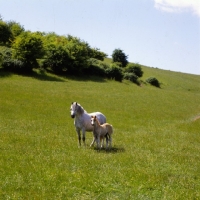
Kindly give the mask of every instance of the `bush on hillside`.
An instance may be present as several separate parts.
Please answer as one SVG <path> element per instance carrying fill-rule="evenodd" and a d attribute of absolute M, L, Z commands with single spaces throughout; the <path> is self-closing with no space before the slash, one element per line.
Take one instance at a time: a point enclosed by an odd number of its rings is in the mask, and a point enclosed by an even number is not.
<path fill-rule="evenodd" d="M 109 67 L 107 67 L 105 66 L 107 65 L 102 62 L 96 59 L 92 58 L 91 57 L 88 61 L 89 65 L 88 63 L 89 66 L 83 70 L 84 74 L 89 75 L 93 75 L 98 76 L 105 77 L 106 74 L 105 69 Z"/>
<path fill-rule="evenodd" d="M 20 60 L 12 58 L 12 52 L 11 48 L 5 47 L 0 47 L 0 51 L 1 63 L 2 67 L 6 70 L 18 73 L 26 73 L 32 71 L 32 65 L 36 66 L 37 64 L 37 62 L 33 64 L 28 61 L 24 61 L 24 62 Z"/>
<path fill-rule="evenodd" d="M 148 83 L 154 86 L 159 87 L 160 87 L 160 84 L 158 80 L 154 77 L 150 77 L 145 81 Z"/>
<path fill-rule="evenodd" d="M 109 78 L 117 80 L 115 81 L 119 81 L 121 82 L 123 78 L 123 72 L 121 68 L 114 64 L 111 64 L 109 68 L 106 69 L 106 76 Z"/>
<path fill-rule="evenodd" d="M 133 73 L 138 77 L 142 77 L 143 73 L 142 69 L 140 64 L 136 63 L 129 63 L 125 69 L 124 70 L 124 71 L 129 73 Z"/>
<path fill-rule="evenodd" d="M 123 78 L 124 79 L 128 80 L 139 85 L 138 77 L 133 73 L 125 72 Z"/>
<path fill-rule="evenodd" d="M 24 69 L 28 70 L 27 69 L 27 67 L 25 67 L 25 63 L 22 62 L 22 61 L 15 59 L 9 58 L 11 59 L 7 59 L 2 62 L 2 67 L 6 70 L 13 72 L 17 72 L 21 73 L 26 72 Z"/>

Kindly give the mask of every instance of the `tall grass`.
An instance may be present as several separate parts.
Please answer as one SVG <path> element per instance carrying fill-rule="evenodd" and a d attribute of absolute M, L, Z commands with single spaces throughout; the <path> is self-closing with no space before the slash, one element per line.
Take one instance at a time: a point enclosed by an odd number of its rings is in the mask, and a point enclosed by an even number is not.
<path fill-rule="evenodd" d="M 151 73 L 163 83 L 160 89 L 147 85 L 140 87 L 127 81 L 120 83 L 113 81 L 97 79 L 78 80 L 71 78 L 63 78 L 47 74 L 36 74 L 32 77 L 27 77 L 0 72 L 0 181 L 0 199 L 200 199 L 200 120 L 194 120 L 196 116 L 200 115 L 200 89 L 199 76 L 178 73 L 148 68 L 144 68 L 144 74 L 151 76 Z M 74 128 L 73 121 L 70 117 L 69 107 L 72 101 L 78 101 L 88 112 L 101 111 L 106 115 L 108 122 L 114 126 L 113 143 L 113 149 L 109 151 L 102 150 L 98 151 L 94 148 L 89 147 L 92 137 L 91 133 L 86 134 L 86 147 L 78 148 L 77 136 Z"/>

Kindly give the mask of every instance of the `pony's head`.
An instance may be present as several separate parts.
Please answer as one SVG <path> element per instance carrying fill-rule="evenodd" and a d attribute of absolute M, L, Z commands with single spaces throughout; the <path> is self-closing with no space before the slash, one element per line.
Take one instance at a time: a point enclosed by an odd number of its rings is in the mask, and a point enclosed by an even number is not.
<path fill-rule="evenodd" d="M 72 102 L 70 109 L 71 117 L 74 118 L 76 114 L 77 110 L 76 108 L 78 104 L 76 103 L 78 102 Z"/>
<path fill-rule="evenodd" d="M 91 116 L 91 125 L 94 126 L 96 120 L 97 120 L 96 116 Z"/>
<path fill-rule="evenodd" d="M 82 107 L 76 102 L 72 102 L 70 109 L 71 117 L 73 118 L 78 114 L 82 114 L 84 111 Z"/>

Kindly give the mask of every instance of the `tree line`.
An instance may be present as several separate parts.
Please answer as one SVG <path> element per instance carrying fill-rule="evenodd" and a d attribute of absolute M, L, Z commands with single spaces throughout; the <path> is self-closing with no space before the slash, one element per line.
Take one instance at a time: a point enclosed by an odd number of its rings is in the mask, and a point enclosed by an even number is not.
<path fill-rule="evenodd" d="M 123 79 L 127 79 L 131 81 L 139 84 L 138 78 L 143 76 L 143 72 L 140 64 L 134 63 L 128 63 L 128 56 L 120 49 L 115 49 L 112 54 L 112 63 L 110 64 L 103 61 L 108 55 L 97 48 L 93 48 L 86 42 L 77 37 L 69 35 L 65 36 L 57 34 L 53 32 L 48 33 L 42 32 L 36 32 L 26 31 L 22 25 L 14 21 L 3 21 L 0 15 L 0 60 L 1 66 L 6 70 L 19 73 L 28 73 L 32 72 L 34 68 L 37 68 L 50 71 L 53 73 L 61 75 L 94 75 L 114 79 L 121 82 Z"/>

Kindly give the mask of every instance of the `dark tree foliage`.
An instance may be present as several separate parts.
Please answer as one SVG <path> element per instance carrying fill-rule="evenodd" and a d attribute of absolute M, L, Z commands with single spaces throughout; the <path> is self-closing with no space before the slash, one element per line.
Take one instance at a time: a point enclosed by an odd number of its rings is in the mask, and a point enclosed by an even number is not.
<path fill-rule="evenodd" d="M 126 54 L 122 51 L 124 50 L 119 49 L 115 49 L 112 54 L 112 56 L 113 62 L 117 62 L 121 63 L 122 67 L 126 67 L 127 63 L 128 65 L 128 59 L 127 61 L 128 57 L 129 56 L 125 55 Z"/>
<path fill-rule="evenodd" d="M 9 46 L 11 42 L 10 43 L 10 38 L 12 38 L 12 33 L 8 25 L 4 22 L 0 20 L 0 45 L 5 46 Z"/>

